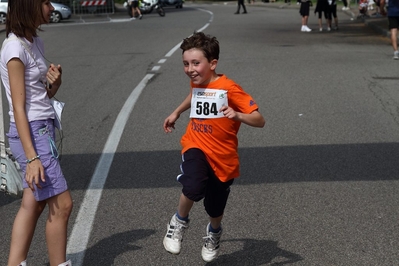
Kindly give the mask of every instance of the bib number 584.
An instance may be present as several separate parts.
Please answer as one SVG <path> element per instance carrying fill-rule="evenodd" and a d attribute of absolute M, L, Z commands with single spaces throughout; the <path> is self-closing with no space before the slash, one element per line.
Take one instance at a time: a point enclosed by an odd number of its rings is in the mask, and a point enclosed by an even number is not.
<path fill-rule="evenodd" d="M 218 114 L 217 105 L 217 104 L 213 102 L 213 103 L 197 101 L 196 106 L 196 114 L 199 115 L 204 115 L 208 116 L 208 115 L 212 114 L 216 116 Z"/>

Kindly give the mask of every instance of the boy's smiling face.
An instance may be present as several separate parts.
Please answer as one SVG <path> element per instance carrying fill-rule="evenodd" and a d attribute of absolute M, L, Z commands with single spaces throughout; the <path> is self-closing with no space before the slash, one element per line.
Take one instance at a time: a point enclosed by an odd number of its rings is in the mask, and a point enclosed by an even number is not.
<path fill-rule="evenodd" d="M 189 50 L 184 51 L 183 56 L 184 71 L 189 77 L 194 84 L 199 85 L 205 85 L 217 79 L 217 75 L 215 71 L 217 64 L 217 60 L 213 59 L 210 63 L 204 55 L 203 51 L 198 49 L 194 48 Z"/>

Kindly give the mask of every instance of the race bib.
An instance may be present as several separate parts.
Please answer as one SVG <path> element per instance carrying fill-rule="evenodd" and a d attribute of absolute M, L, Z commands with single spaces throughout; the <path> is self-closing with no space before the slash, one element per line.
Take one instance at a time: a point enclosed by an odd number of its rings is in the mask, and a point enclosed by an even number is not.
<path fill-rule="evenodd" d="M 218 112 L 222 106 L 228 106 L 227 91 L 218 89 L 211 89 L 193 88 L 192 92 L 191 107 L 190 118 L 217 118 L 224 117 L 223 112 Z"/>

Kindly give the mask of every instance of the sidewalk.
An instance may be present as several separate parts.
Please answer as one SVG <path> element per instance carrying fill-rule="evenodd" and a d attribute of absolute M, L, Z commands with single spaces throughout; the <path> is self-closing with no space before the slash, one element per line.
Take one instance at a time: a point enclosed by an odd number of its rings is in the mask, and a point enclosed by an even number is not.
<path fill-rule="evenodd" d="M 390 38 L 390 33 L 388 29 L 388 21 L 387 17 L 375 17 L 371 16 L 373 17 L 362 18 L 363 22 L 368 26 L 380 34 L 386 37 Z M 249 6 L 260 6 L 270 8 L 292 8 L 299 9 L 299 6 L 295 4 L 288 4 L 281 1 L 277 2 L 273 2 L 265 3 L 260 0 L 256 0 L 254 4 L 246 4 Z M 353 10 L 342 11 L 339 6 L 337 11 L 345 14 L 352 18 L 356 19 L 356 15 L 351 11 Z M 121 5 L 116 4 L 115 8 L 116 12 L 124 12 L 127 10 Z M 202 2 L 200 1 L 194 1 L 185 1 L 186 4 L 190 4 L 193 3 L 197 4 Z M 5 31 L 5 24 L 0 24 L 0 32 Z M 225 2 L 227 3 L 236 5 L 236 1 Z M 210 0 L 202 3 L 207 4 L 211 3 Z M 357 9 L 352 7 L 355 11 Z"/>

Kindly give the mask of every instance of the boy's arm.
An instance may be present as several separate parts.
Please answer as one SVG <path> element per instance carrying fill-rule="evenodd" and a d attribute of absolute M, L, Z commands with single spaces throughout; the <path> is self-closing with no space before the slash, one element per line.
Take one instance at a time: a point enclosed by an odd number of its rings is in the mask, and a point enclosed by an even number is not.
<path fill-rule="evenodd" d="M 167 133 L 172 132 L 172 128 L 174 129 L 175 122 L 180 116 L 180 114 L 187 110 L 191 107 L 191 91 L 189 94 L 181 104 L 165 119 L 163 126 L 165 132 Z"/>
<path fill-rule="evenodd" d="M 240 112 L 236 112 L 235 110 L 228 106 L 223 106 L 219 111 L 223 112 L 224 116 L 230 119 L 233 119 L 254 127 L 264 127 L 265 123 L 265 119 L 264 118 L 259 111 L 256 110 L 249 114 L 245 114 Z"/>

